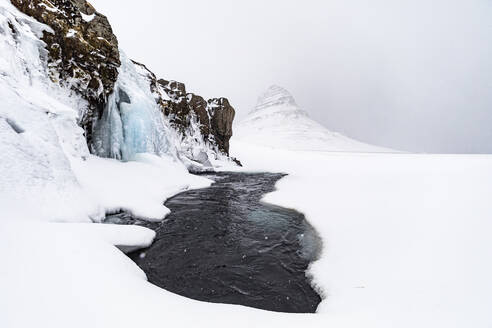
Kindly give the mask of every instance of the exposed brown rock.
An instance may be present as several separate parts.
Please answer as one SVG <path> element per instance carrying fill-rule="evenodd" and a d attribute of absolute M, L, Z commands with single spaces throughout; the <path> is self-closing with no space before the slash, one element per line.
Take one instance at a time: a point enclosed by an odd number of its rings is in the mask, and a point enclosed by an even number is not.
<path fill-rule="evenodd" d="M 208 107 L 207 109 L 210 117 L 211 127 L 211 132 L 215 138 L 215 140 L 219 149 L 226 154 L 229 155 L 229 141 L 232 136 L 232 125 L 235 115 L 235 111 L 226 98 L 216 98 L 208 100 Z"/>
<path fill-rule="evenodd" d="M 166 102 L 163 107 L 163 111 L 165 115 L 169 117 L 170 122 L 178 129 L 183 132 L 189 125 L 189 120 L 188 116 L 190 112 L 190 108 L 188 104 L 185 84 L 180 82 L 174 81 L 169 81 L 161 79 L 157 82 L 171 100 L 170 102 Z"/>
<path fill-rule="evenodd" d="M 48 63 L 50 70 L 50 78 L 55 82 L 69 86 L 89 101 L 91 107 L 88 111 L 86 116 L 81 118 L 81 123 L 84 127 L 89 141 L 92 128 L 92 123 L 94 112 L 101 112 L 108 96 L 113 92 L 120 64 L 118 42 L 106 17 L 98 12 L 86 0 L 11 0 L 12 4 L 26 14 L 51 27 L 54 33 L 44 31 L 42 39 L 47 45 L 48 55 Z"/>
<path fill-rule="evenodd" d="M 195 113 L 200 125 L 200 131 L 204 140 L 215 146 L 223 153 L 229 155 L 229 141 L 232 135 L 232 123 L 235 115 L 235 111 L 226 98 L 215 98 L 207 101 L 201 96 L 190 93 L 187 94 L 185 84 L 179 82 L 160 79 L 158 84 L 170 99 L 170 101 L 158 101 L 161 105 L 163 112 L 169 118 L 171 123 L 179 130 L 184 132 L 190 123 L 190 112 Z"/>
<path fill-rule="evenodd" d="M 108 96 L 113 92 L 118 76 L 118 69 L 121 64 L 117 40 L 106 17 L 98 12 L 86 0 L 11 0 L 12 4 L 26 14 L 49 26 L 53 31 L 45 31 L 42 38 L 48 51 L 48 63 L 51 79 L 55 82 L 68 86 L 88 100 L 90 107 L 79 123 L 85 128 L 88 145 L 92 143 L 92 125 L 96 118 L 102 115 Z M 143 64 L 135 62 L 149 82 L 150 89 L 162 111 L 174 128 L 185 134 L 190 124 L 193 113 L 200 124 L 200 132 L 204 140 L 223 153 L 229 155 L 229 140 L 232 135 L 232 123 L 235 111 L 226 98 L 217 98 L 206 101 L 203 97 L 187 92 L 185 84 L 175 81 L 160 80 Z"/>
<path fill-rule="evenodd" d="M 210 132 L 210 120 L 209 115 L 207 109 L 207 102 L 203 97 L 190 93 L 187 96 L 188 104 L 191 109 L 196 115 L 200 124 L 200 130 L 203 136 L 208 139 Z"/>

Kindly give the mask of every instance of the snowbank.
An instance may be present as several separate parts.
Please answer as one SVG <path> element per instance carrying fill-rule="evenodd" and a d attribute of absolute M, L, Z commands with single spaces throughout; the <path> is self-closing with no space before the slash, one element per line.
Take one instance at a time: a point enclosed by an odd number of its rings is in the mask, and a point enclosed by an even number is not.
<path fill-rule="evenodd" d="M 492 305 L 492 266 L 489 260 L 492 256 L 492 203 L 488 197 L 492 192 L 492 155 L 437 155 L 334 153 L 290 151 L 248 144 L 232 139 L 233 155 L 241 159 L 246 170 L 285 172 L 290 174 L 276 185 L 278 190 L 266 196 L 265 201 L 302 211 L 323 237 L 324 249 L 321 258 L 310 270 L 316 285 L 320 287 L 325 298 L 317 312 L 328 315 L 324 318 L 326 325 L 364 327 L 372 326 L 399 327 L 417 325 L 421 327 L 489 327 L 492 323 L 490 312 Z"/>
<path fill-rule="evenodd" d="M 311 266 L 309 273 L 325 298 L 317 311 L 327 315 L 325 323 L 332 326 L 367 327 L 399 327 L 408 326 L 431 327 L 489 327 L 492 323 L 489 311 L 492 306 L 492 266 L 488 261 L 492 256 L 492 203 L 488 197 L 492 192 L 492 155 L 434 155 L 391 153 L 386 150 L 363 144 L 329 131 L 309 118 L 296 104 L 292 96 L 282 88 L 272 87 L 259 99 L 257 107 L 239 126 L 236 136 L 231 141 L 232 154 L 242 161 L 245 170 L 282 172 L 290 174 L 277 184 L 277 191 L 265 196 L 265 201 L 302 211 L 323 238 L 324 249 L 320 259 Z"/>
<path fill-rule="evenodd" d="M 85 161 L 79 160 L 73 162 L 73 167 L 79 182 L 87 193 L 93 197 L 95 202 L 103 207 L 106 213 L 116 212 L 120 210 L 130 211 L 134 216 L 151 220 L 161 220 L 169 213 L 169 209 L 163 205 L 166 199 L 182 191 L 192 188 L 202 188 L 210 185 L 211 181 L 201 177 L 190 175 L 183 165 L 170 157 L 160 157 L 149 154 L 137 154 L 133 161 L 123 162 L 111 159 L 105 159 L 94 156 L 88 157 Z"/>
<path fill-rule="evenodd" d="M 76 119 L 79 113 L 76 108 L 84 109 L 86 104 L 81 98 L 52 83 L 48 77 L 46 68 L 44 43 L 38 39 L 42 31 L 49 28 L 20 13 L 7 1 L 1 0 L 0 5 L 0 97 L 2 102 L 0 109 L 0 152 L 2 156 L 0 163 L 0 198 L 1 218 L 36 218 L 42 220 L 75 221 L 88 221 L 92 218 L 101 216 L 97 204 L 93 203 L 80 187 L 70 167 L 70 157 L 76 156 L 83 157 L 88 154 L 82 130 L 77 126 Z"/>
<path fill-rule="evenodd" d="M 88 328 L 173 326 L 180 327 L 234 327 L 284 327 L 288 325 L 314 325 L 314 316 L 300 316 L 272 313 L 239 306 L 199 302 L 170 293 L 148 283 L 144 273 L 113 245 L 143 245 L 153 237 L 153 231 L 133 226 L 114 227 L 110 225 L 92 224 L 42 223 L 1 220 L 0 225 L 0 256 L 2 260 L 0 271 L 0 327 L 13 328 L 38 327 L 45 328 L 61 327 Z"/>
<path fill-rule="evenodd" d="M 310 268 L 317 285 L 322 288 L 325 298 L 316 315 L 292 315 L 266 312 L 238 306 L 203 303 L 187 299 L 150 285 L 141 270 L 113 245 L 143 246 L 151 240 L 153 233 L 143 228 L 90 224 L 40 223 L 4 220 L 0 222 L 0 256 L 3 260 L 0 269 L 0 327 L 119 327 L 152 326 L 163 324 L 185 327 L 199 325 L 205 327 L 296 327 L 488 327 L 492 323 L 488 314 L 492 299 L 490 278 L 492 269 L 487 259 L 491 258 L 490 221 L 491 205 L 487 198 L 492 190 L 492 156 L 321 153 L 275 150 L 233 142 L 233 148 L 249 170 L 268 170 L 289 172 L 288 176 L 278 183 L 276 192 L 267 195 L 266 201 L 301 210 L 322 235 L 325 247 L 321 259 Z"/>

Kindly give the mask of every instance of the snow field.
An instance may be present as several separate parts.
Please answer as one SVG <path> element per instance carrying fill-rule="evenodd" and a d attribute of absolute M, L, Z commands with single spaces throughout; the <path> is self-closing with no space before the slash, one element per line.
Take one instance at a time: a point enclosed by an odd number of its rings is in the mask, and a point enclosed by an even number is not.
<path fill-rule="evenodd" d="M 233 140 L 234 155 L 242 159 L 246 170 L 285 172 L 289 174 L 277 184 L 277 191 L 267 195 L 264 201 L 296 209 L 304 213 L 323 238 L 324 248 L 321 259 L 313 264 L 309 272 L 325 297 L 317 312 L 327 315 L 324 320 L 328 325 L 334 320 L 338 325 L 388 327 L 417 325 L 424 327 L 488 327 L 492 322 L 488 311 L 492 306 L 492 266 L 488 260 L 492 255 L 492 204 L 488 196 L 492 191 L 492 156 L 484 155 L 357 154 L 290 151 L 257 146 Z"/>

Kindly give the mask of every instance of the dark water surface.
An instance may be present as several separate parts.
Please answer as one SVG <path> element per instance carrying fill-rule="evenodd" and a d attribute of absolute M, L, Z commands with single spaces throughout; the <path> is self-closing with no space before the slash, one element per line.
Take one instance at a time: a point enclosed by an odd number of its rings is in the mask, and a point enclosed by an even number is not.
<path fill-rule="evenodd" d="M 274 311 L 307 313 L 315 311 L 321 299 L 311 286 L 305 272 L 310 262 L 316 259 L 321 247 L 320 239 L 300 212 L 259 202 L 263 195 L 274 190 L 275 183 L 285 175 L 280 174 L 262 173 L 247 174 L 226 172 L 210 174 L 205 176 L 217 182 L 208 188 L 183 192 L 168 200 L 165 204 L 172 212 L 163 222 L 156 223 L 136 222 L 127 214 L 119 214 L 108 217 L 109 221 L 115 223 L 135 223 L 149 227 L 157 232 L 156 241 L 148 248 L 129 255 L 145 272 L 150 282 L 167 290 L 193 299 L 211 302 L 237 304 Z"/>

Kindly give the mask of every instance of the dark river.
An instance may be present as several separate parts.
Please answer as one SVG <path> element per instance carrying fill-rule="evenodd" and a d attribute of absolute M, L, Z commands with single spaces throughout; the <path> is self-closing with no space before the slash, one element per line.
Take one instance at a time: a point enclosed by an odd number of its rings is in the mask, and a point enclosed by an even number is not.
<path fill-rule="evenodd" d="M 285 175 L 266 173 L 233 173 L 227 172 L 204 175 L 217 182 L 208 188 L 183 192 L 168 200 L 165 204 L 172 212 L 163 222 L 151 223 L 135 220 L 125 213 L 108 216 L 107 222 L 122 224 L 137 224 L 146 226 L 158 232 L 155 241 L 149 248 L 128 255 L 144 270 L 150 282 L 167 290 L 197 300 L 221 303 L 238 304 L 273 311 L 304 313 L 315 312 L 321 298 L 312 287 L 305 273 L 310 262 L 316 260 L 321 249 L 321 240 L 300 212 L 259 202 L 263 195 L 274 190 L 274 184 Z"/>

